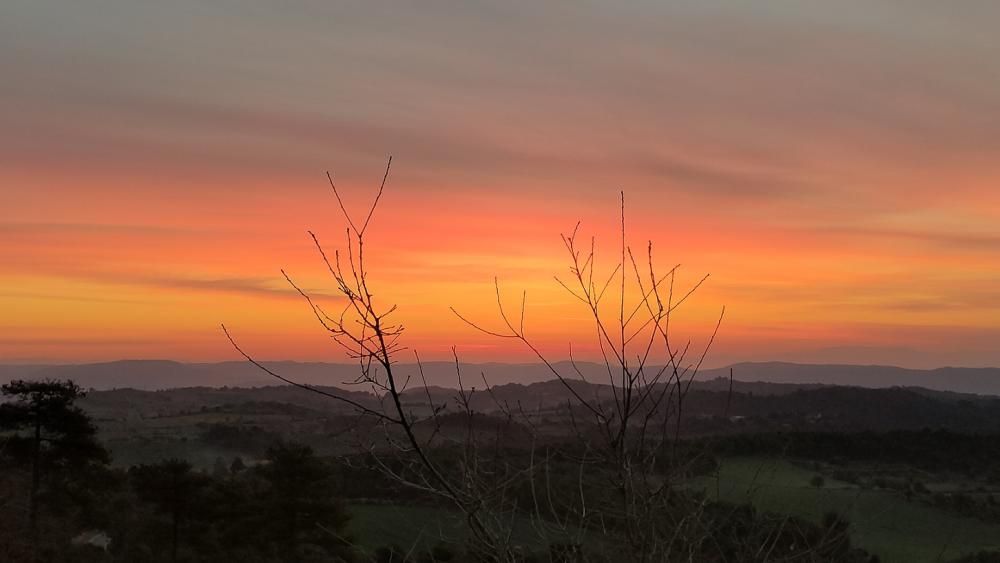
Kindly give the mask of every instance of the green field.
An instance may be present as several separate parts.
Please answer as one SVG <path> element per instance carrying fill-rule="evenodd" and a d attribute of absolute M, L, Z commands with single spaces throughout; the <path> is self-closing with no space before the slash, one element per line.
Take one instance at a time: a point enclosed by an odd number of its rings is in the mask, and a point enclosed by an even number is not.
<path fill-rule="evenodd" d="M 985 549 L 1000 549 L 1000 525 L 954 515 L 926 506 L 915 500 L 909 502 L 898 492 L 866 489 L 827 478 L 823 488 L 813 487 L 810 482 L 815 473 L 787 461 L 771 459 L 731 459 L 723 462 L 717 478 L 705 478 L 700 482 L 711 497 L 736 503 L 751 502 L 761 510 L 800 516 L 818 522 L 825 512 L 834 511 L 850 520 L 853 543 L 878 555 L 886 563 L 914 563 L 946 561 L 967 553 Z"/>
<path fill-rule="evenodd" d="M 404 550 L 425 551 L 440 543 L 460 549 L 467 538 L 468 531 L 460 513 L 454 510 L 422 506 L 409 506 L 385 504 L 349 504 L 350 519 L 349 534 L 356 545 L 369 553 L 380 547 L 394 545 Z M 547 526 L 544 531 L 539 528 L 536 521 L 525 515 L 514 516 L 511 540 L 515 546 L 520 546 L 530 551 L 544 548 L 543 535 L 550 541 L 560 541 L 560 537 L 566 537 L 553 526 Z"/>
<path fill-rule="evenodd" d="M 370 551 L 382 546 L 395 545 L 407 550 L 415 546 L 419 550 L 427 549 L 439 542 L 448 543 L 460 542 L 465 536 L 466 531 L 459 516 L 453 512 L 440 508 L 413 506 L 370 504 L 353 504 L 348 507 L 352 517 L 349 530 L 355 542 L 361 547 Z"/>
<path fill-rule="evenodd" d="M 853 543 L 878 555 L 884 563 L 919 563 L 944 562 L 981 549 L 1000 549 L 1000 526 L 951 514 L 925 505 L 916 500 L 908 501 L 899 492 L 866 489 L 827 478 L 822 489 L 809 484 L 816 473 L 787 461 L 771 459 L 729 459 L 722 464 L 718 476 L 701 478 L 698 483 L 711 497 L 735 503 L 751 502 L 761 510 L 799 516 L 818 522 L 826 512 L 833 511 L 849 519 Z M 460 544 L 466 533 L 459 514 L 442 508 L 372 504 L 355 504 L 350 506 L 352 521 L 350 531 L 358 545 L 369 551 L 381 546 L 394 544 L 403 548 L 427 549 L 439 542 Z M 529 544 L 538 539 L 528 519 L 518 522 L 516 534 Z"/>

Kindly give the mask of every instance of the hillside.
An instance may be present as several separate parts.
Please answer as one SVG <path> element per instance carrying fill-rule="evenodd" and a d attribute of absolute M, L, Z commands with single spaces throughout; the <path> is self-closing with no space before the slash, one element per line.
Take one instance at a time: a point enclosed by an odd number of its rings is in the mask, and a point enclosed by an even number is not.
<path fill-rule="evenodd" d="M 879 431 L 939 428 L 965 432 L 1000 432 L 1000 398 L 958 395 L 911 388 L 870 389 L 844 386 L 801 387 L 767 385 L 763 389 L 780 392 L 763 393 L 754 384 L 736 385 L 731 393 L 713 388 L 729 382 L 716 381 L 708 385 L 696 384 L 685 397 L 683 412 L 687 430 L 697 434 L 784 430 Z M 349 415 L 355 412 L 347 404 L 298 388 L 282 385 L 250 388 L 185 388 L 155 391 L 124 389 L 91 392 L 80 404 L 98 420 L 107 421 L 181 417 L 210 411 L 250 420 L 254 414 L 287 415 L 297 419 L 319 419 Z M 498 414 L 512 411 L 546 419 L 554 427 L 563 427 L 567 404 L 573 404 L 571 393 L 558 380 L 527 385 L 509 384 L 495 387 L 491 393 L 479 391 L 472 394 L 469 403 L 475 412 Z M 434 407 L 448 405 L 445 414 L 459 411 L 456 391 L 443 388 L 432 388 L 429 394 Z M 415 413 L 430 413 L 428 393 L 411 389 L 404 396 L 405 407 Z M 325 387 L 327 391 L 376 409 L 381 399 L 370 393 Z M 611 399 L 609 387 L 574 382 L 576 393 L 589 398 Z M 298 408 L 285 409 L 282 405 Z"/>
<path fill-rule="evenodd" d="M 840 385 L 872 388 L 917 387 L 929 390 L 986 395 L 1000 395 L 1000 368 L 961 368 L 947 367 L 930 370 L 908 369 L 890 366 L 823 365 L 769 362 L 765 363 L 739 363 L 729 367 L 705 370 L 698 375 L 699 382 L 719 390 L 727 390 L 730 369 L 736 382 L 734 389 L 757 393 L 778 394 L 795 390 L 796 386 Z M 188 387 L 255 387 L 273 385 L 275 380 L 247 362 L 185 363 L 163 360 L 127 360 L 113 362 L 70 365 L 0 365 L 0 382 L 20 378 L 37 379 L 72 379 L 85 387 L 103 390 L 121 388 L 152 390 Z M 497 388 L 510 383 L 527 384 L 551 381 L 555 375 L 542 364 L 464 363 L 461 367 L 466 388 L 484 389 L 484 379 Z M 358 368 L 352 364 L 285 362 L 264 362 L 269 368 L 293 380 L 314 385 L 347 386 L 356 376 Z M 422 367 L 429 385 L 444 388 L 458 388 L 454 364 L 449 362 L 427 362 Z M 604 367 L 596 363 L 578 362 L 577 367 L 590 383 L 601 383 L 608 380 Z M 396 366 L 397 373 L 419 381 L 417 366 L 403 363 Z M 557 362 L 554 367 L 568 378 L 576 372 L 568 362 Z"/>

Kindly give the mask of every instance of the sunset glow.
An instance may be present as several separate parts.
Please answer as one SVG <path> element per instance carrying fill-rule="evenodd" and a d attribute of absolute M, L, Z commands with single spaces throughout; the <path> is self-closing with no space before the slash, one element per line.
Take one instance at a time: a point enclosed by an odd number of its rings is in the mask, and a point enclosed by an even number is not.
<path fill-rule="evenodd" d="M 526 350 L 468 329 L 448 307 L 488 324 L 496 320 L 494 277 L 513 307 L 527 291 L 527 330 L 555 357 L 596 353 L 586 311 L 553 280 L 569 266 L 560 237 L 581 221 L 581 234 L 596 236 L 600 264 L 612 264 L 618 245 L 619 191 L 624 191 L 628 242 L 642 253 L 650 240 L 662 271 L 680 262 L 680 287 L 711 277 L 677 318 L 677 332 L 702 342 L 725 305 L 726 313 L 711 365 L 743 360 L 885 363 L 915 367 L 1000 364 L 1000 42 L 990 41 L 1000 8 L 985 2 L 963 13 L 944 3 L 677 3 L 671 8 L 596 3 L 574 14 L 533 4 L 478 6 L 308 3 L 293 10 L 256 3 L 162 3 L 155 11 L 112 0 L 108 10 L 15 1 L 0 9 L 0 259 L 0 363 L 160 358 L 203 361 L 239 358 L 218 327 L 223 322 L 258 356 L 269 359 L 344 360 L 278 270 L 329 302 L 336 291 L 306 231 L 314 231 L 331 251 L 343 245 L 345 226 L 324 174 L 329 169 L 352 210 L 361 214 L 377 189 L 388 154 L 393 156 L 392 172 L 368 240 L 373 287 L 406 327 L 405 344 L 431 359 L 448 358 L 452 345 L 468 361 L 525 360 Z"/>

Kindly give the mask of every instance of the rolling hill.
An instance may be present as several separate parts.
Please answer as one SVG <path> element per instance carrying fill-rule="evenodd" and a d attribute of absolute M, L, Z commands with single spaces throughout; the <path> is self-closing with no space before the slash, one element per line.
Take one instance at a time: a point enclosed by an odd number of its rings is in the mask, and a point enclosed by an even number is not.
<path fill-rule="evenodd" d="M 736 383 L 734 389 L 773 394 L 788 392 L 802 386 L 836 385 L 872 388 L 911 387 L 971 394 L 1000 395 L 1000 368 L 971 368 L 951 367 L 923 370 L 884 366 L 800 364 L 780 362 L 741 363 L 722 368 L 704 370 L 697 376 L 700 384 L 721 390 L 727 386 L 731 369 Z M 104 389 L 128 388 L 151 390 L 191 387 L 255 387 L 273 385 L 276 380 L 246 362 L 184 363 L 166 360 L 125 360 L 105 363 L 59 365 L 0 365 L 0 381 L 5 382 L 14 379 L 70 379 L 87 388 Z M 487 380 L 494 388 L 510 383 L 527 384 L 554 380 L 553 372 L 543 364 L 465 363 L 461 367 L 464 387 L 483 389 Z M 355 364 L 282 362 L 264 362 L 271 369 L 290 379 L 307 384 L 332 386 L 350 389 L 359 369 Z M 459 387 L 455 367 L 452 362 L 427 362 L 422 366 L 429 385 L 453 389 Z M 591 384 L 607 382 L 607 369 L 597 363 L 579 362 L 576 366 Z M 420 378 L 415 364 L 397 364 L 396 369 L 403 379 L 410 378 L 412 388 Z M 554 367 L 567 378 L 578 379 L 575 369 L 567 362 L 557 362 Z"/>

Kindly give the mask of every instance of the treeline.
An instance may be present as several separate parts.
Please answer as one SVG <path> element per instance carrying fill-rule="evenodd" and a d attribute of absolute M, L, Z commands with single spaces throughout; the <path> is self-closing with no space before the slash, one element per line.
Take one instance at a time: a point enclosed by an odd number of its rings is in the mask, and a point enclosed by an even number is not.
<path fill-rule="evenodd" d="M 123 473 L 117 472 L 112 488 L 104 493 L 115 508 L 94 521 L 112 538 L 112 559 L 116 561 L 240 561 L 251 562 L 306 561 L 353 561 L 353 550 L 346 528 L 348 515 L 337 494 L 344 486 L 335 480 L 335 473 L 307 447 L 286 444 L 269 448 L 263 463 L 247 468 L 235 461 L 229 471 L 209 474 L 194 471 L 186 461 L 168 460 L 155 464 L 135 466 Z"/>
<path fill-rule="evenodd" d="M 1000 398 L 958 399 L 945 395 L 904 388 L 873 389 L 834 386 L 800 390 L 791 393 L 766 395 L 736 392 L 693 390 L 684 397 L 685 426 L 690 433 L 772 432 L 795 430 L 844 432 L 942 429 L 966 433 L 1000 433 Z"/>
<path fill-rule="evenodd" d="M 125 469 L 111 469 L 109 453 L 95 440 L 95 429 L 88 416 L 74 404 L 84 392 L 71 382 L 16 382 L 2 386 L 4 402 L 0 403 L 0 562 L 50 562 L 105 561 L 140 562 L 217 561 L 273 562 L 284 561 L 350 561 L 354 555 L 345 532 L 347 514 L 336 493 L 343 488 L 333 471 L 307 447 L 279 444 L 268 449 L 262 462 L 249 468 L 236 460 L 221 476 L 196 472 L 188 462 L 174 459 Z"/>
<path fill-rule="evenodd" d="M 939 429 L 925 429 L 916 431 L 862 432 L 814 432 L 810 431 L 740 434 L 712 437 L 694 443 L 703 444 L 716 456 L 784 456 L 835 463 L 853 461 L 897 463 L 932 472 L 951 471 L 981 478 L 1000 484 L 1000 433 L 971 434 Z"/>

